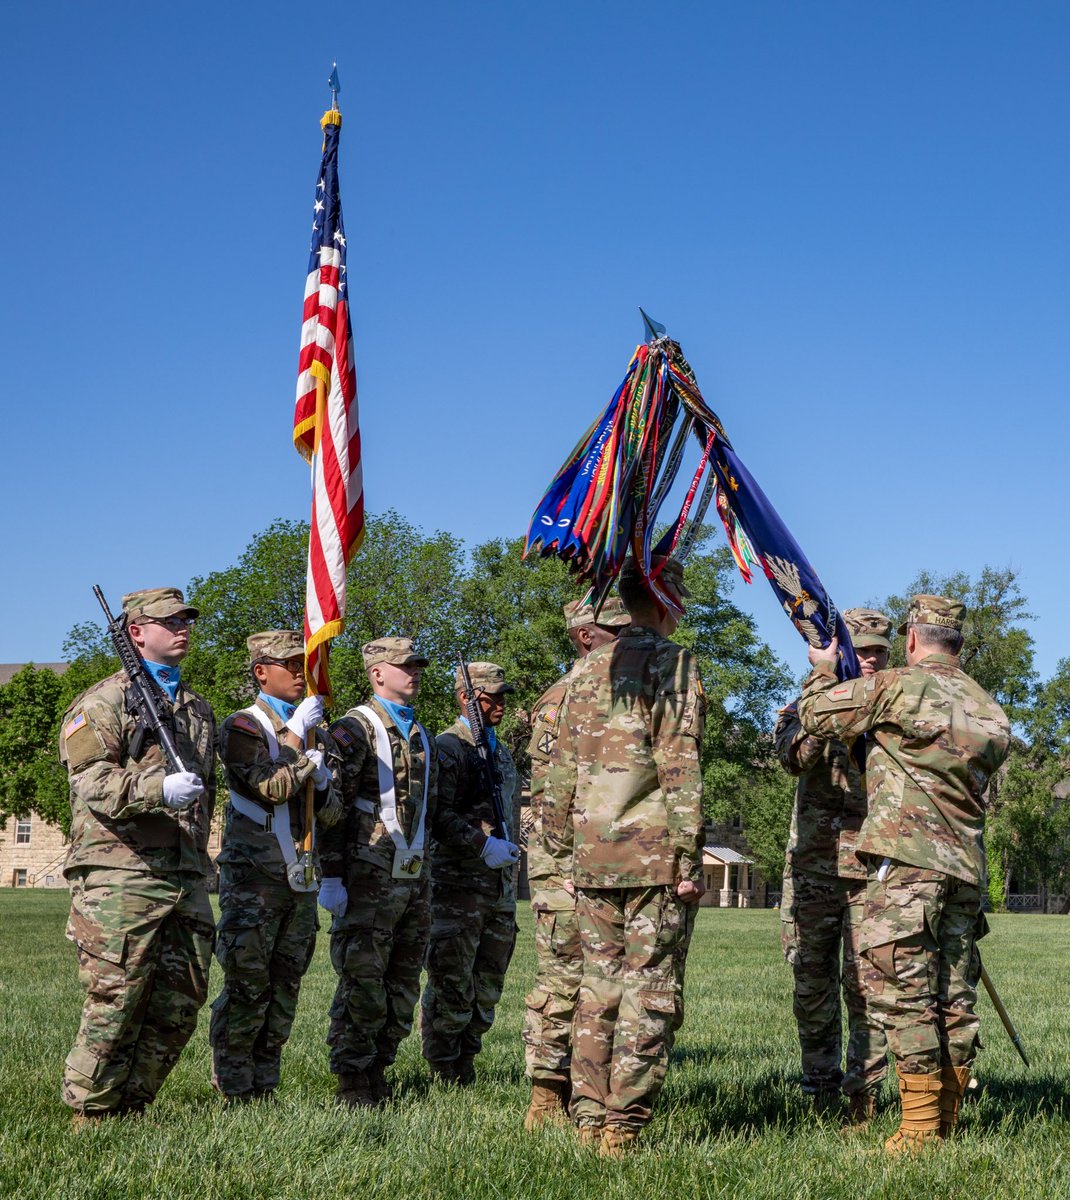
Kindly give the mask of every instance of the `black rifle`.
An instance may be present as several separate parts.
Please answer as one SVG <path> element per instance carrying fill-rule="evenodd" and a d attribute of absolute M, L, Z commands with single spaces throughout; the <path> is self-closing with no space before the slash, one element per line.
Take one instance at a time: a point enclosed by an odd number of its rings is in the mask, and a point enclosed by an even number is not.
<path fill-rule="evenodd" d="M 155 691 L 156 685 L 146 668 L 140 653 L 130 637 L 123 617 L 114 617 L 99 586 L 94 584 L 93 591 L 107 619 L 108 632 L 131 686 L 128 694 L 132 702 L 132 709 L 139 718 L 139 729 L 131 749 L 131 756 L 136 759 L 145 733 L 150 732 L 155 735 L 173 772 L 185 772 L 186 768 L 181 761 L 173 739 L 159 712 Z"/>
<path fill-rule="evenodd" d="M 472 686 L 467 664 L 462 657 L 459 665 L 465 697 L 465 712 L 473 737 L 480 764 L 480 772 L 485 791 L 490 795 L 498 834 L 505 841 L 512 841 L 509 825 L 504 806 L 501 777 L 490 747 L 482 712 Z"/>

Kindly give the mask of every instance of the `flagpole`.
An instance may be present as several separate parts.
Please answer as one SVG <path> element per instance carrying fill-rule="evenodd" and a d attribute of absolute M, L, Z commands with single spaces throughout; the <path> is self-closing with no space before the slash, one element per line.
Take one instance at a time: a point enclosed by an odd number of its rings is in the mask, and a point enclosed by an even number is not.
<path fill-rule="evenodd" d="M 312 854 L 314 838 L 314 780 L 310 777 L 306 784 L 304 815 L 304 832 L 302 850 L 305 861 L 305 886 L 311 886 L 314 872 Z M 310 459 L 310 481 L 314 498 L 317 461 L 321 452 L 323 422 L 325 418 L 327 402 L 327 386 L 322 378 L 317 377 L 313 453 Z M 341 124 L 337 100 L 340 86 L 335 60 L 328 81 L 332 96 L 331 112 L 338 114 L 337 123 Z M 314 748 L 315 742 L 314 729 L 306 732 L 306 750 Z M 322 662 L 326 662 L 329 651 L 329 640 L 321 645 L 319 653 L 323 656 Z M 309 696 L 313 694 L 311 683 L 307 678 L 307 653 L 306 649 L 306 685 Z M 324 120 L 329 118 L 325 113 Z"/>

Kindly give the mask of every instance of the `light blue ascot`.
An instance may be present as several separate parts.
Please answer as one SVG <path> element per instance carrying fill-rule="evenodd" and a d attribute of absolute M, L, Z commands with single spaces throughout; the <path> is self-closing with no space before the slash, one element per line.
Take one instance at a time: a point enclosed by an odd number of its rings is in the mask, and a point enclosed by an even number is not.
<path fill-rule="evenodd" d="M 281 718 L 284 723 L 288 721 L 294 714 L 296 707 L 295 705 L 260 691 L 258 698 L 266 704 Z"/>
<path fill-rule="evenodd" d="M 168 666 L 145 659 L 144 665 L 154 680 L 167 695 L 172 703 L 175 701 L 180 681 L 180 672 L 178 666 Z"/>
<path fill-rule="evenodd" d="M 391 717 L 402 735 L 404 740 L 408 742 L 415 719 L 414 708 L 410 706 L 406 706 L 386 699 L 380 696 L 375 696 L 378 702 Z"/>

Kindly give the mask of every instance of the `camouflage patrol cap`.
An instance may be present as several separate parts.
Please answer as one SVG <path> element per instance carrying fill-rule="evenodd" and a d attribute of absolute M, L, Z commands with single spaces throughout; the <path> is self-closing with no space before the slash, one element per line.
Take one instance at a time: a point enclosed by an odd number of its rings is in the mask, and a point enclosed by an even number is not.
<path fill-rule="evenodd" d="M 892 624 L 891 619 L 879 611 L 866 608 L 852 608 L 843 613 L 844 620 L 850 633 L 853 645 L 857 648 L 877 647 L 891 650 L 891 636 Z"/>
<path fill-rule="evenodd" d="M 484 692 L 489 695 L 498 695 L 515 691 L 515 687 L 506 682 L 504 669 L 495 663 L 479 661 L 467 664 L 473 690 Z M 459 666 L 455 676 L 457 690 L 463 690 L 464 684 Z"/>
<path fill-rule="evenodd" d="M 965 614 L 965 607 L 962 602 L 941 596 L 921 594 L 912 598 L 906 619 L 897 630 L 900 635 L 906 635 L 908 625 L 933 625 L 949 629 L 961 633 Z"/>
<path fill-rule="evenodd" d="M 427 667 L 429 660 L 417 651 L 412 639 L 401 637 L 383 637 L 362 646 L 362 652 L 365 668 L 370 670 L 373 666 L 384 663 L 401 666 L 416 665 Z"/>
<path fill-rule="evenodd" d="M 676 560 L 660 555 L 654 555 L 651 561 L 651 572 L 658 581 L 663 583 L 681 598 L 688 598 L 690 593 L 683 583 L 683 565 Z M 634 556 L 630 556 L 623 566 L 620 577 L 622 582 L 635 583 L 643 581 L 643 574 L 640 565 Z"/>
<path fill-rule="evenodd" d="M 604 602 L 596 618 L 593 604 L 573 600 L 562 607 L 567 631 L 591 624 L 608 627 L 616 627 L 631 624 L 631 618 L 620 599 L 615 596 L 608 596 Z"/>
<path fill-rule="evenodd" d="M 304 641 L 302 632 L 290 630 L 271 630 L 255 633 L 247 638 L 250 666 L 266 659 L 288 660 L 298 657 L 304 658 Z"/>
<path fill-rule="evenodd" d="M 139 619 L 158 620 L 182 614 L 195 619 L 199 614 L 197 609 L 185 603 L 182 590 L 172 587 L 137 590 L 122 597 L 122 608 L 128 624 L 136 624 Z"/>

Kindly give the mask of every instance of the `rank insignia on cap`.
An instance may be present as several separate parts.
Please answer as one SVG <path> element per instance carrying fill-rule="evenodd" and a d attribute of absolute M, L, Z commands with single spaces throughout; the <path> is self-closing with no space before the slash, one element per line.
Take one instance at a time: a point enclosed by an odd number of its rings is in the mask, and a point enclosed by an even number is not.
<path fill-rule="evenodd" d="M 261 731 L 259 726 L 254 719 L 243 713 L 239 713 L 232 718 L 231 724 L 231 728 L 255 735 L 259 735 Z"/>
<path fill-rule="evenodd" d="M 87 718 L 85 712 L 80 712 L 70 720 L 64 728 L 63 733 L 64 739 L 71 737 L 76 731 L 87 724 Z"/>

